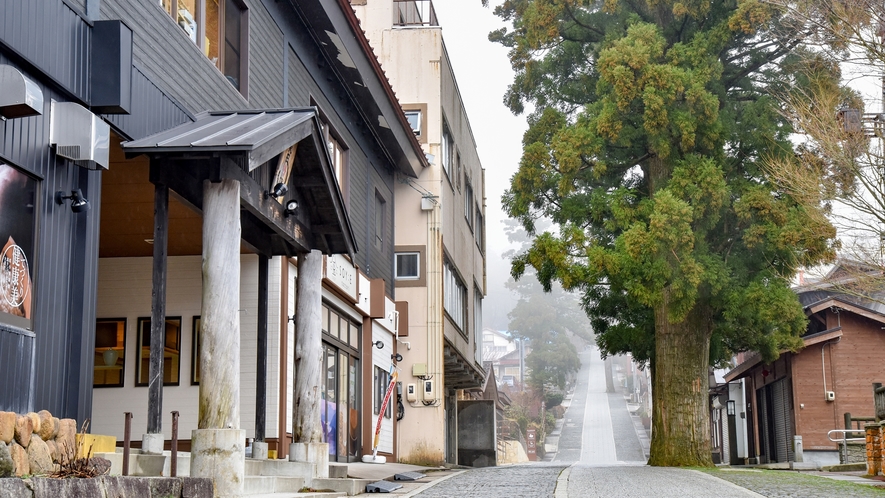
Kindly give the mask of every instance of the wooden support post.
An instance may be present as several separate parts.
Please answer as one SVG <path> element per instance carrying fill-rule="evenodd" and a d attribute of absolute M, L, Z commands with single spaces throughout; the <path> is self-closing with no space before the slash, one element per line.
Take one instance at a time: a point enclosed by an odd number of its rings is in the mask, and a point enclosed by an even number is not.
<path fill-rule="evenodd" d="M 255 431 L 255 442 L 265 442 L 267 397 L 267 349 L 268 327 L 268 288 L 269 258 L 264 255 L 258 255 L 258 289 L 257 334 L 256 412 Z"/>
<path fill-rule="evenodd" d="M 317 443 L 321 441 L 322 432 L 319 407 L 321 383 L 322 361 L 321 322 L 322 300 L 322 275 L 323 255 L 315 250 L 298 256 L 298 272 L 296 284 L 296 309 L 295 324 L 296 342 L 295 346 L 296 374 L 294 398 L 293 443 Z"/>
<path fill-rule="evenodd" d="M 152 279 L 152 302 L 149 371 L 148 400 L 148 415 L 147 434 L 162 434 L 162 412 L 163 372 L 165 328 L 167 264 L 168 216 L 168 206 L 169 190 L 166 185 L 156 184 L 155 188 L 154 221 L 153 264 Z"/>
<path fill-rule="evenodd" d="M 201 318 L 201 380 L 199 388 L 199 429 L 240 429 L 240 337 L 239 310 L 240 276 L 240 250 L 241 238 L 239 182 L 226 180 L 216 183 L 205 180 L 204 184 L 202 237 L 203 241 L 202 268 L 203 280 Z"/>

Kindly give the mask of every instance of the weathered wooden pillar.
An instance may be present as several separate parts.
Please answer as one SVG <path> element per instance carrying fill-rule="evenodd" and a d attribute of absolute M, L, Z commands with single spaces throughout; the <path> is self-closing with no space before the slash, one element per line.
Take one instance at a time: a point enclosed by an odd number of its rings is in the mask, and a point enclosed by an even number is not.
<path fill-rule="evenodd" d="M 166 185 L 155 184 L 153 260 L 152 281 L 152 302 L 148 383 L 148 411 L 147 432 L 142 439 L 142 451 L 149 454 L 162 454 L 164 442 L 162 430 L 162 406 L 165 338 L 166 284 L 167 278 L 168 204 L 169 190 Z"/>
<path fill-rule="evenodd" d="M 328 443 L 322 443 L 322 430 L 320 417 L 321 375 L 323 371 L 321 333 L 322 321 L 321 317 L 322 305 L 322 273 L 323 257 L 320 251 L 315 250 L 309 253 L 299 255 L 296 288 L 295 343 L 296 376 L 294 390 L 293 443 L 290 447 L 290 461 L 310 462 L 316 465 L 315 477 L 328 477 Z"/>
<path fill-rule="evenodd" d="M 267 383 L 267 348 L 268 326 L 268 288 L 269 258 L 264 255 L 258 255 L 258 300 L 257 323 L 256 392 L 256 406 L 255 437 L 252 447 L 252 458 L 259 459 L 266 459 L 268 454 L 268 447 L 265 441 L 266 429 Z"/>
<path fill-rule="evenodd" d="M 207 180 L 203 182 L 203 228 L 201 334 L 199 405 L 198 429 L 193 431 L 191 475 L 212 478 L 215 485 L 215 497 L 239 496 L 243 492 L 245 443 L 245 431 L 240 429 L 240 337 L 239 314 L 241 228 L 239 182 L 226 179 L 215 184 Z"/>

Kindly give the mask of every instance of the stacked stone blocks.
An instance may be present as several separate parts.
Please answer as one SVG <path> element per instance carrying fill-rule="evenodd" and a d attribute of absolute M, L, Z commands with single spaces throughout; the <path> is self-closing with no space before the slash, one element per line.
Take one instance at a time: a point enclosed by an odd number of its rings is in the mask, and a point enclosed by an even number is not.
<path fill-rule="evenodd" d="M 75 457 L 77 426 L 76 421 L 72 419 L 59 419 L 52 416 L 50 412 L 44 410 L 37 413 L 20 414 L 0 411 L 0 477 L 48 474 L 57 469 L 60 464 L 71 460 Z"/>

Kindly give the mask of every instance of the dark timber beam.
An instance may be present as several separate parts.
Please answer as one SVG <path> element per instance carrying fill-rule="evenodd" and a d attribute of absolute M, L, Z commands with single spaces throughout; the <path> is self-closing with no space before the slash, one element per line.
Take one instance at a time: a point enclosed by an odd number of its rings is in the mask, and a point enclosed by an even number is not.
<path fill-rule="evenodd" d="M 168 213 L 169 188 L 163 184 L 156 184 L 155 189 L 154 223 L 153 265 L 152 276 L 152 300 L 148 398 L 148 415 L 147 434 L 162 434 L 162 411 L 164 344 L 165 334 L 166 302 L 167 259 L 168 251 L 167 247 L 169 222 Z"/>

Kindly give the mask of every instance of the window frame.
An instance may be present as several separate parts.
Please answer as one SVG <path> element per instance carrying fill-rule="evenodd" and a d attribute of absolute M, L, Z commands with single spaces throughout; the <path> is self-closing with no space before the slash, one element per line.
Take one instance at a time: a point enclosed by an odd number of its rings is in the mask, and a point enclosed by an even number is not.
<path fill-rule="evenodd" d="M 443 265 L 444 299 L 444 310 L 446 315 L 463 336 L 468 337 L 468 297 L 467 287 L 454 265 L 446 258 Z"/>
<path fill-rule="evenodd" d="M 123 317 L 119 318 L 96 318 L 96 332 L 94 342 L 95 355 L 93 370 L 93 388 L 102 388 L 125 387 L 125 373 L 127 342 L 127 318 Z M 98 346 L 99 334 L 99 323 L 113 323 L 117 324 L 118 332 L 121 324 L 122 326 L 122 341 L 115 340 L 115 346 Z M 106 382 L 101 384 L 96 384 L 96 371 L 108 369 L 112 366 L 116 367 L 119 363 L 120 369 L 119 382 L 115 384 Z M 116 360 L 114 365 L 98 365 L 99 357 L 103 356 L 104 352 L 99 353 L 99 349 L 107 350 L 112 349 L 116 350 L 119 348 L 123 350 Z"/>
<path fill-rule="evenodd" d="M 159 6 L 180 30 L 224 77 L 226 81 L 248 99 L 249 51 L 249 8 L 242 0 L 218 0 L 218 40 L 219 50 L 216 64 L 208 56 L 206 42 L 208 38 L 206 34 L 206 7 L 208 0 L 193 0 L 195 13 L 186 12 L 191 15 L 195 31 L 191 36 L 180 23 L 180 17 L 179 0 L 161 0 Z M 239 78 L 236 85 L 231 82 L 231 76 L 225 72 L 225 53 L 229 39 L 226 35 L 226 15 L 229 2 L 239 8 L 240 37 L 237 41 L 238 47 L 239 63 L 236 68 Z"/>
<path fill-rule="evenodd" d="M 441 144 L 440 143 L 442 155 L 441 162 L 442 169 L 453 191 L 456 182 L 452 179 L 452 164 L 455 151 L 455 145 L 453 137 L 449 127 L 445 119 L 443 119 L 442 123 Z"/>
<path fill-rule="evenodd" d="M 468 227 L 473 233 L 474 225 L 474 191 L 470 177 L 465 177 L 464 199 L 465 219 Z"/>
<path fill-rule="evenodd" d="M 394 248 L 394 282 L 396 287 L 422 287 L 426 286 L 426 246 L 422 245 L 396 245 Z M 414 279 L 402 279 L 396 277 L 396 256 L 403 253 L 418 253 L 418 277 Z"/>
<path fill-rule="evenodd" d="M 416 137 L 421 144 L 428 144 L 427 106 L 427 103 L 410 103 L 408 104 L 401 104 L 401 107 L 408 120 L 408 114 L 416 112 L 419 113 L 419 130 L 416 134 Z"/>
<path fill-rule="evenodd" d="M 374 218 L 374 246 L 376 250 L 383 253 L 385 250 L 388 231 L 387 222 L 387 200 L 378 189 L 375 189 Z"/>
<path fill-rule="evenodd" d="M 135 370 L 135 387 L 147 387 L 150 381 L 140 382 L 141 375 L 144 370 L 144 363 L 146 360 L 148 369 L 145 375 L 149 375 L 150 348 L 150 331 L 151 317 L 140 317 L 137 319 L 136 342 L 137 355 Z M 167 323 L 178 321 L 177 339 L 176 337 L 178 358 L 177 367 L 177 371 L 173 372 L 170 369 L 170 377 L 174 372 L 176 381 L 166 381 L 165 377 L 166 363 L 165 353 L 164 356 L 164 375 L 163 386 L 179 386 L 181 379 L 181 350 L 182 316 L 167 316 L 164 321 Z M 143 356 L 145 352 L 144 339 L 145 326 L 147 326 L 148 337 L 147 356 Z M 164 334 L 164 350 L 168 348 L 167 344 L 168 334 Z"/>
<path fill-rule="evenodd" d="M 199 356 L 201 340 L 201 316 L 192 316 L 192 323 L 191 366 L 191 385 L 199 385 L 200 379 L 200 367 L 199 363 L 200 355 Z"/>
<path fill-rule="evenodd" d="M 485 242 L 484 233 L 484 217 L 481 208 L 477 204 L 476 211 L 474 233 L 476 244 L 481 254 L 485 254 L 484 240 Z"/>
<path fill-rule="evenodd" d="M 379 415 L 391 376 L 389 371 L 385 370 L 378 365 L 374 365 L 374 379 L 373 412 L 375 415 Z M 392 418 L 392 407 L 393 403 L 389 401 L 383 417 L 388 419 Z M 393 393 L 391 396 L 391 401 L 393 398 Z"/>
<path fill-rule="evenodd" d="M 396 280 L 418 280 L 420 277 L 420 270 L 421 258 L 419 252 L 408 251 L 410 252 L 396 252 L 395 254 L 394 275 Z M 414 266 L 414 274 L 405 275 L 400 273 L 400 257 L 414 256 L 415 260 L 414 265 L 410 264 L 409 266 Z"/>
<path fill-rule="evenodd" d="M 349 162 L 350 148 L 342 135 L 332 123 L 328 116 L 322 109 L 314 98 L 310 97 L 310 105 L 317 108 L 317 110 L 324 142 L 329 153 L 330 165 L 343 198 L 346 206 L 348 205 L 349 167 Z M 336 161 L 340 157 L 340 167 Z M 338 153 L 333 152 L 334 148 Z"/>

